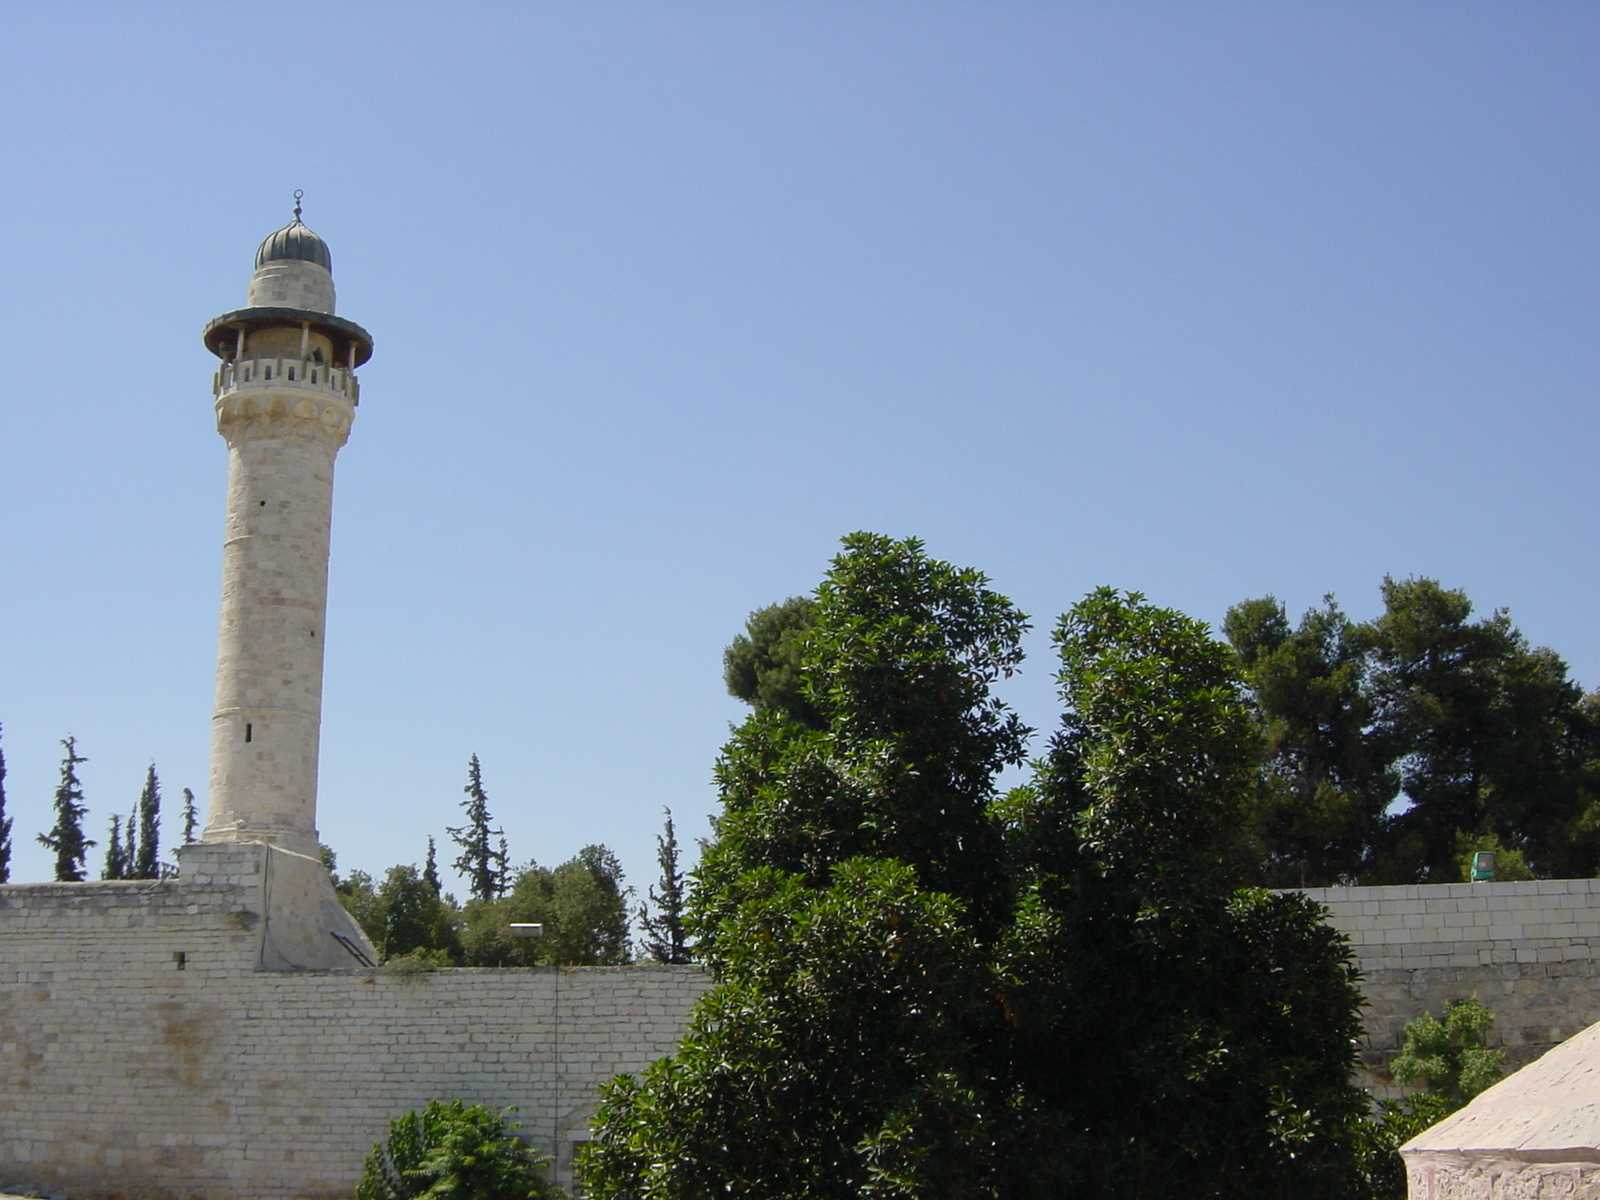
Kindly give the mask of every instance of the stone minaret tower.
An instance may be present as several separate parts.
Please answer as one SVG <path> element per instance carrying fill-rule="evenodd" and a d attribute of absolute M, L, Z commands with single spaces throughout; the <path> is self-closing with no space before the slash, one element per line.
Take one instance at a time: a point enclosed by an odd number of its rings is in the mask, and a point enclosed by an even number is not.
<path fill-rule="evenodd" d="M 360 391 L 354 371 L 371 357 L 372 337 L 360 326 L 336 316 L 330 250 L 302 221 L 298 191 L 292 221 L 260 243 L 245 307 L 213 319 L 204 330 L 204 343 L 221 361 L 213 382 L 218 430 L 227 441 L 230 460 L 209 804 L 203 842 L 260 842 L 314 858 L 318 853 L 316 807 L 325 614 L 334 459 L 348 436 Z"/>

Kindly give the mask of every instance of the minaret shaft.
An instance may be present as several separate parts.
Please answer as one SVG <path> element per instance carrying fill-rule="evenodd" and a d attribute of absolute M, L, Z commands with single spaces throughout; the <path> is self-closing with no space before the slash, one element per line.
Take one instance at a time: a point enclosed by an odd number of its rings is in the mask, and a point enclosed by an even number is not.
<path fill-rule="evenodd" d="M 349 406 L 341 399 L 288 387 L 251 389 L 247 383 L 218 398 L 219 430 L 229 441 L 230 465 L 207 840 L 262 840 L 313 856 L 318 851 L 315 822 L 325 615 L 334 458 L 349 428 Z"/>

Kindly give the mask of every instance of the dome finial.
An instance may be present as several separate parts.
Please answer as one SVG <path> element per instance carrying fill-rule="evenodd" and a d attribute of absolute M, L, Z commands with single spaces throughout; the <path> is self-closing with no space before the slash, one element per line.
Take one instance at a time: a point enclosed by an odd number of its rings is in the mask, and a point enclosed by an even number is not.
<path fill-rule="evenodd" d="M 293 215 L 296 222 L 300 222 L 302 213 L 302 208 L 301 203 L 304 194 L 303 189 L 296 189 L 294 193 L 294 198 L 295 202 L 293 210 Z"/>

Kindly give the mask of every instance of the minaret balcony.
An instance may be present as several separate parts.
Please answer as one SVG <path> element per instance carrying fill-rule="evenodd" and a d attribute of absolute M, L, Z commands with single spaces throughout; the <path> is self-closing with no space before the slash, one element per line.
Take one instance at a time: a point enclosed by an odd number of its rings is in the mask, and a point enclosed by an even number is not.
<path fill-rule="evenodd" d="M 220 398 L 226 394 L 243 389 L 272 391 L 277 389 L 318 392 L 341 397 L 353 405 L 359 404 L 359 382 L 354 371 L 330 366 L 313 358 L 247 358 L 237 362 L 224 362 L 213 375 L 213 395 Z"/>

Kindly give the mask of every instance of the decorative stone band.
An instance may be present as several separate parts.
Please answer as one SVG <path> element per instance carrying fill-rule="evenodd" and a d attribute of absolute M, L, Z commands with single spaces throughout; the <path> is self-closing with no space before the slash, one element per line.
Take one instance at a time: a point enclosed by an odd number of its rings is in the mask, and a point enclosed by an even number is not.
<path fill-rule="evenodd" d="M 306 394 L 287 386 L 269 391 L 231 391 L 220 396 L 215 405 L 218 431 L 231 444 L 241 441 L 270 438 L 290 438 L 325 442 L 337 450 L 347 442 L 353 417 L 353 406 L 341 398 L 316 393 Z"/>
<path fill-rule="evenodd" d="M 229 392 L 244 388 L 254 391 L 284 389 L 319 392 L 340 396 L 353 405 L 359 404 L 359 383 L 354 371 L 329 366 L 307 358 L 266 358 L 223 363 L 213 376 L 213 395 L 220 397 Z"/>

